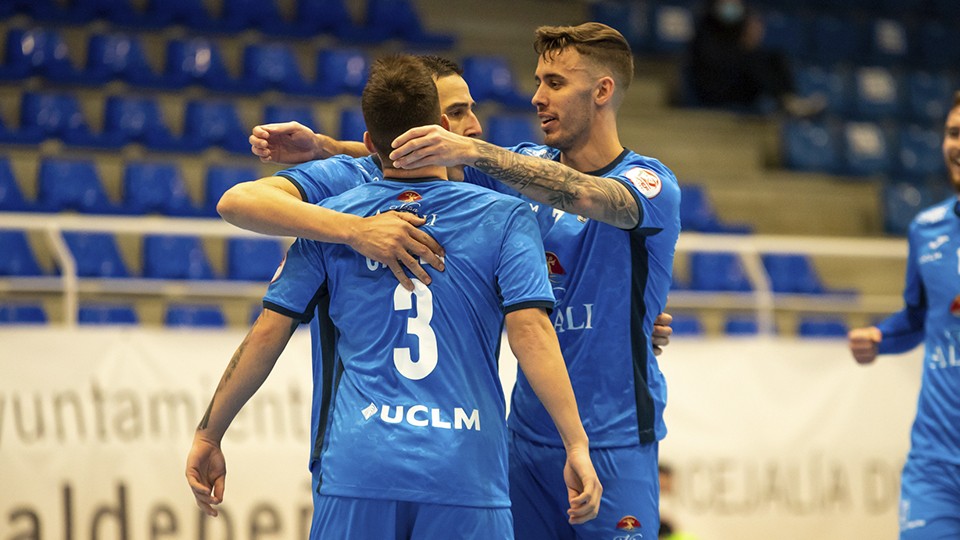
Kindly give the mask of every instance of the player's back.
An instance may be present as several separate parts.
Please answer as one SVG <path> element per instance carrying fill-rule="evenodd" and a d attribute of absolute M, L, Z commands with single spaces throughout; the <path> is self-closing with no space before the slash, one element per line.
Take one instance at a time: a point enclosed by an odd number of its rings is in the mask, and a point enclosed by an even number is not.
<path fill-rule="evenodd" d="M 496 364 L 505 308 L 553 305 L 538 231 L 531 212 L 519 201 L 469 185 L 442 181 L 402 182 L 386 180 L 362 186 L 323 203 L 331 209 L 366 216 L 390 210 L 416 213 L 428 221 L 422 228 L 445 247 L 445 272 L 430 271 L 433 280 L 429 288 L 418 281 L 413 294 L 400 286 L 390 270 L 342 245 L 322 245 L 322 256 L 328 282 L 330 319 L 336 328 L 339 378 L 328 437 L 321 457 L 323 493 L 334 495 L 375 497 L 478 506 L 507 506 L 505 406 Z M 390 461 L 386 467 L 372 467 L 370 461 Z"/>

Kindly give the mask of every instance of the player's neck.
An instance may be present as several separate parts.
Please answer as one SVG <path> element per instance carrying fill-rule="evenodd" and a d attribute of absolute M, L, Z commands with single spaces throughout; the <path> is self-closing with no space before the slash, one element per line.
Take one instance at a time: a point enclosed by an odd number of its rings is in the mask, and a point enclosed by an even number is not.
<path fill-rule="evenodd" d="M 560 160 L 563 164 L 581 172 L 587 172 L 599 170 L 607 166 L 621 154 L 624 148 L 620 141 L 614 123 L 613 130 L 597 130 L 588 137 L 584 139 L 582 143 L 561 152 Z"/>
<path fill-rule="evenodd" d="M 383 174 L 385 179 L 401 181 L 409 179 L 437 178 L 447 180 L 448 176 L 446 167 L 438 166 L 440 167 L 431 166 L 412 169 L 397 169 L 385 166 L 383 166 Z"/>

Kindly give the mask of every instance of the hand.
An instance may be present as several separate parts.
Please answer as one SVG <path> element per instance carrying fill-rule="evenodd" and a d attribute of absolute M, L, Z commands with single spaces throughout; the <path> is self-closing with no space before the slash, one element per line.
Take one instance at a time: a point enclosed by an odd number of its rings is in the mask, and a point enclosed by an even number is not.
<path fill-rule="evenodd" d="M 874 361 L 878 353 L 878 346 L 882 338 L 882 333 L 877 327 L 853 328 L 848 334 L 849 347 L 854 358 L 860 364 L 868 364 Z"/>
<path fill-rule="evenodd" d="M 226 472 L 225 459 L 219 445 L 198 437 L 195 438 L 187 459 L 186 470 L 186 477 L 195 498 L 197 505 L 209 516 L 216 517 L 219 511 L 214 507 L 222 502 Z"/>
<path fill-rule="evenodd" d="M 670 325 L 672 322 L 672 315 L 662 311 L 654 322 L 653 332 L 651 339 L 654 355 L 658 356 L 662 354 L 662 349 L 669 344 L 672 333 L 672 329 Z"/>
<path fill-rule="evenodd" d="M 567 450 L 567 458 L 563 473 L 567 488 L 570 507 L 567 512 L 570 524 L 580 524 L 592 520 L 598 515 L 603 489 L 590 458 L 588 448 L 584 448 Z"/>
<path fill-rule="evenodd" d="M 389 156 L 395 168 L 406 169 L 420 168 L 426 166 L 435 166 L 454 167 L 460 165 L 472 165 L 477 158 L 476 145 L 480 143 L 475 139 L 455 134 L 438 125 L 430 125 L 410 129 L 393 141 L 392 145 L 394 149 Z"/>
<path fill-rule="evenodd" d="M 332 138 L 316 134 L 305 126 L 297 122 L 286 122 L 254 126 L 249 139 L 252 153 L 260 158 L 263 163 L 298 164 L 317 159 L 323 159 L 333 154 L 325 155 L 323 142 L 326 138 L 332 143 Z M 326 151 L 333 151 L 330 147 Z"/>
<path fill-rule="evenodd" d="M 410 270 L 416 278 L 426 285 L 430 284 L 431 278 L 421 266 L 420 261 L 425 262 L 440 272 L 444 270 L 444 250 L 429 234 L 419 228 L 426 220 L 407 212 L 390 211 L 364 218 L 360 222 L 360 226 L 353 230 L 349 244 L 354 250 L 368 258 L 379 262 L 387 266 L 405 289 L 413 291 L 413 283 L 404 270 L 404 267 Z"/>

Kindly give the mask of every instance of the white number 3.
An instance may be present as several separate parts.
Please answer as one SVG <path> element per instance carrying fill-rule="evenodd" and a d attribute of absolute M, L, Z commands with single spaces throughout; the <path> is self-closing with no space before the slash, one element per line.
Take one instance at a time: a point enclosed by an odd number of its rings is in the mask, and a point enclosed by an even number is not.
<path fill-rule="evenodd" d="M 414 292 L 407 291 L 399 284 L 395 290 L 393 301 L 395 311 L 409 310 L 413 309 L 413 298 L 416 297 L 416 316 L 407 319 L 407 333 L 417 336 L 419 343 L 419 358 L 416 362 L 412 358 L 410 348 L 406 347 L 394 348 L 393 355 L 394 364 L 401 375 L 412 380 L 420 380 L 430 374 L 436 367 L 438 359 L 436 335 L 430 325 L 433 313 L 433 304 L 432 293 L 423 283 L 416 279 L 412 279 L 414 286 Z"/>

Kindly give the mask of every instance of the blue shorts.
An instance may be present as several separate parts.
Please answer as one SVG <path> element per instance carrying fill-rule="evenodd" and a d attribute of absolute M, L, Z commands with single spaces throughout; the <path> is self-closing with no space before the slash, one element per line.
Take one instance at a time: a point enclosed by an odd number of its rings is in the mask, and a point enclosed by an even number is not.
<path fill-rule="evenodd" d="M 514 539 L 512 516 L 509 508 L 490 508 L 457 506 L 401 501 L 328 496 L 316 493 L 317 476 L 313 475 L 314 510 L 310 536 L 310 540 L 346 540 L 350 539 L 405 540 L 432 540 L 437 538 L 471 540 L 479 538 L 495 540 L 510 540 Z"/>
<path fill-rule="evenodd" d="M 659 507 L 658 443 L 629 447 L 591 450 L 590 455 L 603 487 L 603 494 L 598 517 L 584 524 L 570 525 L 566 511 L 569 507 L 567 492 L 562 473 L 566 457 L 565 449 L 537 444 L 512 432 L 510 446 L 510 491 L 516 539 L 526 540 L 656 540 L 659 528 Z"/>
<path fill-rule="evenodd" d="M 900 540 L 960 539 L 960 465 L 936 460 L 920 458 L 909 458 L 904 467 L 902 475 L 899 518 Z"/>

